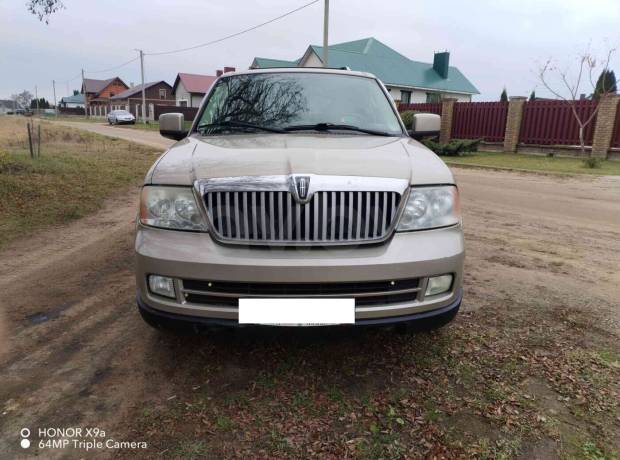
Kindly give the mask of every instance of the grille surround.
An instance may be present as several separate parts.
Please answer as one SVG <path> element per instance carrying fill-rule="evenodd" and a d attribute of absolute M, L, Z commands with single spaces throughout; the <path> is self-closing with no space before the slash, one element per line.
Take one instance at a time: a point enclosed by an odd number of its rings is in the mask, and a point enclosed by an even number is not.
<path fill-rule="evenodd" d="M 299 198 L 295 175 L 217 178 L 197 181 L 195 186 L 206 215 L 210 232 L 215 240 L 226 243 L 251 245 L 310 246 L 352 245 L 378 243 L 387 239 L 392 235 L 403 211 L 409 189 L 407 180 L 369 177 L 302 175 L 309 180 L 307 195 L 304 199 Z"/>
<path fill-rule="evenodd" d="M 319 282 L 297 283 L 243 282 L 215 281 L 188 279 L 179 280 L 179 288 L 184 301 L 193 304 L 214 306 L 228 308 L 237 308 L 239 298 L 283 298 L 287 299 L 306 298 L 354 298 L 357 307 L 367 307 L 420 301 L 426 286 L 423 278 L 408 278 L 406 279 L 384 280 L 353 282 Z"/>

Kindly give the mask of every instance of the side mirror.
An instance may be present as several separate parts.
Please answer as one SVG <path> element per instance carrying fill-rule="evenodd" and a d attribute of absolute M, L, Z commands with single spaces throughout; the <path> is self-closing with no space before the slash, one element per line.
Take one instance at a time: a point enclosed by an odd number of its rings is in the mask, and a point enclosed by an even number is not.
<path fill-rule="evenodd" d="M 176 140 L 180 140 L 186 137 L 189 131 L 184 126 L 184 115 L 181 113 L 167 113 L 159 116 L 159 122 L 160 134 L 164 137 Z"/>
<path fill-rule="evenodd" d="M 413 120 L 410 135 L 415 139 L 419 139 L 423 137 L 438 135 L 440 131 L 441 119 L 440 115 L 427 113 L 417 113 L 413 115 Z"/>

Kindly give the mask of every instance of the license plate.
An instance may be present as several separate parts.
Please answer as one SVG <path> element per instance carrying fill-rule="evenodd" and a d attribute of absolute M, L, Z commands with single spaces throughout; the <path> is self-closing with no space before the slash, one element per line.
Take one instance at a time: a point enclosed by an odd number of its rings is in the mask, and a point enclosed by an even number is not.
<path fill-rule="evenodd" d="M 345 324 L 353 324 L 355 320 L 355 302 L 353 298 L 348 299 L 336 298 L 338 299 L 290 298 L 240 298 L 239 303 L 239 324 L 246 324 L 277 325 L 284 326 L 315 326 Z"/>

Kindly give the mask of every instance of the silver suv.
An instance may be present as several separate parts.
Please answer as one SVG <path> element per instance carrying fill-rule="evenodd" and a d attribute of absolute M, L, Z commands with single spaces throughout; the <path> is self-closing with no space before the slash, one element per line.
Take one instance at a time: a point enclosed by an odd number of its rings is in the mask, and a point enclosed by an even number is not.
<path fill-rule="evenodd" d="M 160 116 L 160 134 L 179 141 L 158 159 L 146 176 L 142 193 L 135 245 L 138 307 L 144 319 L 152 326 L 265 324 L 372 324 L 407 322 L 426 328 L 441 326 L 455 317 L 461 303 L 464 244 L 457 187 L 447 167 L 435 154 L 410 137 L 384 85 L 371 74 L 341 70 L 295 69 L 255 70 L 224 74 L 211 86 L 189 131 L 184 126 L 183 114 L 167 114 Z M 439 129 L 439 117 L 421 115 L 415 118 L 413 132 L 433 133 Z"/>

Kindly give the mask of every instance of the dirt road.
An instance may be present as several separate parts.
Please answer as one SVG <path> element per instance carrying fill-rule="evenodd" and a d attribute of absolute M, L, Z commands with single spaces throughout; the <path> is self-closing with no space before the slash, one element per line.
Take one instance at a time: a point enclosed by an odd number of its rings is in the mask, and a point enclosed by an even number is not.
<path fill-rule="evenodd" d="M 219 332 L 204 338 L 175 338 L 156 332 L 142 322 L 135 308 L 132 268 L 132 233 L 137 205 L 137 190 L 111 201 L 98 214 L 15 243 L 0 254 L 0 458 L 34 455 L 40 438 L 35 430 L 45 427 L 99 427 L 113 440 L 149 442 L 147 450 L 101 449 L 89 452 L 77 449 L 38 449 L 46 457 L 121 456 L 206 457 L 242 456 L 251 450 L 259 457 L 294 455 L 341 457 L 351 454 L 371 457 L 375 445 L 391 454 L 465 456 L 501 448 L 513 456 L 557 458 L 575 440 L 575 450 L 591 441 L 600 448 L 620 449 L 620 421 L 617 410 L 619 339 L 620 178 L 573 178 L 455 169 L 461 190 L 468 249 L 463 312 L 453 325 L 437 333 L 408 339 L 385 330 L 318 335 L 279 333 L 275 336 Z M 573 386 L 563 376 L 581 359 L 598 363 L 597 380 L 581 386 L 578 395 L 562 400 Z M 163 147 L 168 143 L 155 133 L 83 123 L 86 128 Z M 505 411 L 511 397 L 528 393 L 515 414 Z M 21 449 L 19 429 L 30 427 L 32 447 Z M 593 357 L 605 352 L 615 364 L 605 368 Z M 587 404 L 578 411 L 571 406 L 583 397 Z M 575 348 L 592 352 L 592 356 L 573 355 Z M 536 428 L 535 435 L 519 426 L 519 422 Z M 561 364 L 545 365 L 554 357 L 562 358 Z M 588 408 L 595 403 L 602 409 L 591 414 Z M 436 400 L 437 384 L 446 379 Z M 570 377 L 581 384 L 582 374 Z"/>

